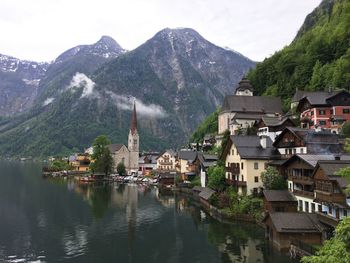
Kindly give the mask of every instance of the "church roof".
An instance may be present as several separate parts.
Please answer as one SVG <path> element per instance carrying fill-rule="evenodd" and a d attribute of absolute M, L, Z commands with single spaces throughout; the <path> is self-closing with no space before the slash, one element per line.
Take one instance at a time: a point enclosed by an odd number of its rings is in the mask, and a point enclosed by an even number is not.
<path fill-rule="evenodd" d="M 223 107 L 222 108 L 222 112 L 233 112 L 256 113 L 260 113 L 264 114 L 271 113 L 275 114 L 276 113 L 282 113 L 282 106 L 281 99 L 276 97 L 254 96 L 245 96 L 231 95 L 227 95 L 224 99 Z"/>
<path fill-rule="evenodd" d="M 136 134 L 134 133 L 137 132 L 137 123 L 136 108 L 136 103 L 134 103 L 134 107 L 133 109 L 131 121 L 131 125 L 130 130 L 132 134 Z"/>
<path fill-rule="evenodd" d="M 236 87 L 236 91 L 243 91 L 247 89 L 253 92 L 254 89 L 253 88 L 250 82 L 247 78 L 243 78 L 239 83 L 237 89 Z"/>
<path fill-rule="evenodd" d="M 107 146 L 111 153 L 113 153 L 118 151 L 125 145 L 123 144 L 109 144 L 111 145 L 107 145 Z"/>

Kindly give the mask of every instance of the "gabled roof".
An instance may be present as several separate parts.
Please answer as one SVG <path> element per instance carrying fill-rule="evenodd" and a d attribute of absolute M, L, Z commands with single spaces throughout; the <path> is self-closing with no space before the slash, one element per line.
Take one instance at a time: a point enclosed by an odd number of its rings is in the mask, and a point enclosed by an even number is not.
<path fill-rule="evenodd" d="M 339 135 L 332 133 L 329 131 L 317 131 L 313 130 L 294 127 L 286 127 L 282 132 L 282 133 L 277 136 L 273 144 L 276 147 L 280 141 L 287 132 L 291 132 L 293 134 L 299 139 L 304 142 L 305 145 L 307 145 L 309 153 L 328 154 L 334 153 L 338 153 L 342 152 L 342 147 L 339 140 Z"/>
<path fill-rule="evenodd" d="M 160 158 L 164 153 L 168 153 L 171 157 L 176 157 L 176 152 L 174 150 L 170 149 L 163 151 L 156 157 L 156 160 Z"/>
<path fill-rule="evenodd" d="M 263 193 L 267 201 L 272 202 L 295 202 L 298 200 L 287 190 L 264 190 Z"/>
<path fill-rule="evenodd" d="M 196 159 L 197 155 L 197 151 L 187 150 L 182 150 L 178 152 L 178 158 L 184 160 L 192 161 Z"/>
<path fill-rule="evenodd" d="M 216 192 L 210 188 L 206 187 L 205 188 L 204 187 L 200 193 L 199 192 L 199 197 L 204 198 L 202 199 L 207 200 Z"/>
<path fill-rule="evenodd" d="M 334 97 L 340 95 L 340 93 L 345 93 L 349 95 L 348 91 L 342 90 L 334 91 L 328 92 L 324 91 L 306 92 L 304 92 L 302 97 L 299 100 L 299 101 L 297 109 L 299 111 L 302 104 L 307 101 L 308 102 L 313 106 L 331 106 L 330 100 Z M 298 93 L 298 97 L 299 95 L 303 93 Z M 295 98 L 297 97 L 295 94 Z M 293 99 L 294 101 L 294 96 Z"/>
<path fill-rule="evenodd" d="M 223 105 L 222 112 L 236 112 L 257 113 L 282 113 L 282 106 L 281 99 L 276 97 L 252 96 L 245 96 L 229 95 L 225 96 Z"/>
<path fill-rule="evenodd" d="M 107 145 L 107 146 L 111 153 L 112 153 L 119 151 L 123 146 L 127 147 L 123 144 L 109 144 L 111 145 Z"/>
<path fill-rule="evenodd" d="M 261 121 L 268 127 L 276 127 L 282 125 L 287 121 L 289 121 L 294 124 L 294 123 L 289 117 L 273 116 L 269 116 L 266 115 L 262 116 L 260 121 Z"/>
<path fill-rule="evenodd" d="M 272 222 L 275 227 L 277 232 L 284 233 L 321 233 L 319 227 L 316 223 L 317 219 L 317 215 L 313 214 L 294 212 L 275 212 L 269 214 L 270 219 L 271 217 Z M 263 220 L 266 221 L 267 217 Z"/>
<path fill-rule="evenodd" d="M 260 137 L 255 135 L 246 136 L 244 135 L 231 135 L 229 142 L 226 147 L 224 153 L 225 157 L 227 155 L 228 151 L 232 144 L 237 148 L 238 153 L 242 159 L 258 159 L 256 160 L 263 159 L 261 160 L 280 159 L 280 154 L 276 149 L 272 147 L 272 142 L 270 138 L 266 138 L 267 142 L 267 147 L 263 148 L 260 143 Z"/>
<path fill-rule="evenodd" d="M 284 165 L 286 165 L 294 160 L 300 159 L 301 160 L 302 160 L 314 168 L 316 165 L 318 161 L 327 161 L 335 160 L 335 157 L 337 157 L 333 154 L 294 154 L 293 156 L 286 160 L 283 164 Z M 345 159 L 349 159 L 350 157 L 349 155 L 343 155 L 339 157 Z"/>
<path fill-rule="evenodd" d="M 318 162 L 315 170 L 316 172 L 316 169 L 322 169 L 326 176 L 327 175 L 329 177 L 335 177 L 335 173 L 340 169 L 342 168 L 349 167 L 350 165 L 350 161 L 348 160 L 331 160 L 333 161 L 328 160 L 328 161 L 323 160 Z"/>

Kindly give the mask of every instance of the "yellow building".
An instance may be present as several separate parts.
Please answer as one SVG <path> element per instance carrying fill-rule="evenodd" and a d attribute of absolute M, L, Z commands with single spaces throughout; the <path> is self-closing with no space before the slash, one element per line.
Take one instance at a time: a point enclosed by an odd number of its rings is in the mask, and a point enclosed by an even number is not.
<path fill-rule="evenodd" d="M 91 162 L 91 159 L 89 154 L 79 154 L 69 157 L 69 163 L 72 167 L 74 171 L 78 171 L 83 172 L 89 171 L 89 166 Z"/>
<path fill-rule="evenodd" d="M 272 140 L 268 137 L 250 136 L 238 135 L 236 136 L 231 136 L 225 148 L 222 156 L 225 161 L 226 173 L 225 177 L 227 184 L 232 185 L 236 188 L 239 194 L 247 194 L 247 195 L 259 193 L 263 188 L 263 184 L 261 180 L 261 173 L 266 169 L 268 161 L 273 160 L 280 159 L 280 154 L 276 149 L 272 147 Z"/>

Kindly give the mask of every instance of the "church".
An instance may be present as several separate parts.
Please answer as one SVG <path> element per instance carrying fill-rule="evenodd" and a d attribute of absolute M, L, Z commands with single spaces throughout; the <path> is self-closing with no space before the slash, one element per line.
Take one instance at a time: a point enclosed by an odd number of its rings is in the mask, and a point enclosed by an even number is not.
<path fill-rule="evenodd" d="M 127 148 L 124 144 L 115 144 L 107 145 L 110 151 L 114 162 L 114 172 L 117 172 L 117 167 L 120 162 L 124 163 L 126 170 L 128 174 L 136 173 L 139 167 L 138 163 L 139 159 L 139 137 L 137 129 L 137 123 L 136 106 L 135 102 L 134 105 L 131 120 L 131 124 L 128 139 L 128 144 Z"/>

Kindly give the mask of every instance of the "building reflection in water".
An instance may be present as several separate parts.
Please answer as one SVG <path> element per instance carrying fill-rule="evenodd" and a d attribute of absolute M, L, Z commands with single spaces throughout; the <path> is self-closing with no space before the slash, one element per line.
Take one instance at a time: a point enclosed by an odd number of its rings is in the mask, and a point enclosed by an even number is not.
<path fill-rule="evenodd" d="M 83 196 L 92 208 L 93 215 L 97 219 L 101 218 L 109 208 L 114 207 L 124 210 L 127 227 L 128 245 L 128 254 L 131 261 L 135 239 L 137 234 L 137 227 L 141 224 L 143 220 L 148 222 L 151 217 L 162 216 L 154 214 L 153 207 L 144 208 L 138 207 L 139 200 L 139 196 L 145 196 L 149 195 L 154 197 L 162 207 L 175 209 L 174 229 L 177 233 L 179 225 L 176 221 L 176 214 L 185 213 L 191 215 L 196 228 L 203 228 L 207 229 L 207 237 L 210 243 L 218 248 L 224 262 L 265 262 L 263 250 L 265 249 L 263 241 L 252 239 L 257 228 L 254 226 L 251 230 L 248 224 L 241 223 L 231 224 L 224 224 L 217 221 L 206 214 L 200 207 L 198 203 L 187 197 L 180 194 L 174 194 L 171 190 L 154 188 L 144 185 L 131 184 L 127 185 L 104 185 L 100 186 L 92 185 L 83 185 L 75 184 L 75 192 Z M 72 189 L 72 185 L 68 184 L 68 188 Z"/>

